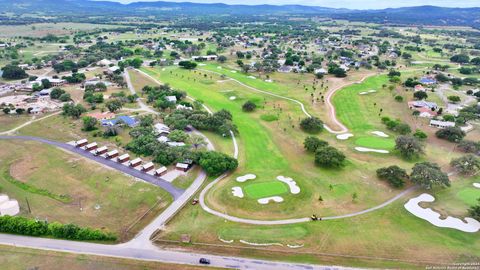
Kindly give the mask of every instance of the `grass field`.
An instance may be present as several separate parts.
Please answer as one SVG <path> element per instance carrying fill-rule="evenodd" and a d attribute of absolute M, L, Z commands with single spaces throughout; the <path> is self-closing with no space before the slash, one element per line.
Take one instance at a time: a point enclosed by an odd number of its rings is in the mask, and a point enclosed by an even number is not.
<path fill-rule="evenodd" d="M 34 269 L 43 270 L 41 269 L 58 270 L 68 269 L 75 270 L 145 270 L 151 269 L 164 270 L 197 270 L 204 269 L 203 267 L 187 266 L 181 265 L 167 264 L 155 262 L 140 261 L 115 258 L 57 252 L 6 246 L 0 246 L 0 262 L 3 270 Z"/>
<path fill-rule="evenodd" d="M 56 148 L 32 142 L 10 141 L 0 141 L 0 184 L 2 192 L 19 201 L 21 209 L 21 215 L 66 223 L 72 222 L 84 226 L 106 229 L 113 232 L 122 237 L 123 231 L 150 208 L 159 202 L 160 207 L 155 208 L 153 214 L 161 212 L 172 200 L 169 194 L 157 187 L 136 180 L 92 162 L 65 152 Z M 32 212 L 28 213 L 27 200 Z M 152 219 L 154 215 L 146 217 Z"/>
<path fill-rule="evenodd" d="M 0 132 L 7 131 L 12 129 L 32 119 L 33 118 L 29 115 L 2 115 L 4 114 L 0 115 Z"/>
<path fill-rule="evenodd" d="M 272 182 L 268 182 L 256 183 L 250 184 L 244 187 L 244 190 L 247 196 L 251 197 L 249 198 L 257 199 L 269 197 L 277 195 L 281 195 L 288 192 L 288 189 L 285 184 L 281 183 L 277 181 L 270 181 Z"/>

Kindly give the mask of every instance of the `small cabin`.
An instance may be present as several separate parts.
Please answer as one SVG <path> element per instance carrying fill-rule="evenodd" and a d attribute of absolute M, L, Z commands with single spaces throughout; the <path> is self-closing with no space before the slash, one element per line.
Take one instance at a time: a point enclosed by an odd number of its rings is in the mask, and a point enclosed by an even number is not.
<path fill-rule="evenodd" d="M 105 146 L 103 146 L 101 147 L 96 149 L 94 153 L 94 155 L 100 155 L 105 154 L 108 150 L 109 149 Z"/>
<path fill-rule="evenodd" d="M 167 172 L 167 168 L 164 166 L 160 168 L 156 170 L 155 171 L 155 175 L 158 176 L 162 176 L 166 174 Z"/>
<path fill-rule="evenodd" d="M 106 158 L 108 159 L 112 159 L 118 156 L 119 154 L 118 150 L 113 150 L 111 151 L 106 154 Z"/>
<path fill-rule="evenodd" d="M 129 154 L 124 154 L 118 157 L 118 162 L 122 163 L 127 162 L 130 158 Z"/>
<path fill-rule="evenodd" d="M 142 171 L 147 172 L 152 170 L 153 168 L 154 170 L 154 166 L 153 162 L 149 162 L 143 165 L 142 166 Z"/>
<path fill-rule="evenodd" d="M 176 165 L 176 169 L 180 171 L 187 172 L 189 168 L 189 165 L 184 163 L 177 163 Z"/>
<path fill-rule="evenodd" d="M 91 143 L 85 146 L 85 150 L 90 151 L 97 149 L 98 145 L 96 142 L 92 142 L 94 143 Z"/>
<path fill-rule="evenodd" d="M 88 144 L 88 140 L 86 139 L 83 139 L 76 141 L 75 144 L 76 147 L 82 147 Z"/>
<path fill-rule="evenodd" d="M 129 166 L 131 167 L 135 167 L 139 166 L 142 162 L 143 161 L 139 158 L 137 158 L 135 159 L 131 161 L 130 160 Z"/>

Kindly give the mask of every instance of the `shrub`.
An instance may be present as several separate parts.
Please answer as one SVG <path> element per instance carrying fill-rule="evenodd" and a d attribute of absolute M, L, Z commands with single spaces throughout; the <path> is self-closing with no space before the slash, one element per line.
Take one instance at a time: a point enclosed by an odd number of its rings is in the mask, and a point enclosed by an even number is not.
<path fill-rule="evenodd" d="M 310 133 L 318 133 L 322 131 L 324 127 L 324 125 L 322 121 L 319 118 L 315 117 L 306 117 L 308 118 L 304 118 L 300 123 L 300 126 L 302 129 L 303 130 Z"/>
<path fill-rule="evenodd" d="M 460 128 L 456 127 L 446 127 L 448 128 L 441 129 L 439 130 L 435 133 L 438 138 L 447 140 L 451 142 L 459 142 L 464 138 L 466 134 Z"/>
<path fill-rule="evenodd" d="M 318 148 L 315 153 L 315 164 L 319 166 L 326 167 L 339 167 L 343 165 L 346 157 L 345 156 L 342 152 L 333 147 L 329 146 L 325 146 L 325 147 Z"/>
<path fill-rule="evenodd" d="M 378 169 L 377 169 L 376 173 L 378 178 L 388 181 L 390 185 L 396 188 L 400 188 L 404 186 L 405 183 L 405 179 L 408 179 L 408 175 L 405 170 L 395 165 L 392 166 Z"/>
<path fill-rule="evenodd" d="M 328 142 L 321 140 L 316 137 L 312 136 L 308 136 L 304 141 L 304 148 L 309 152 L 316 152 L 316 150 L 322 147 L 328 146 Z"/>
<path fill-rule="evenodd" d="M 238 161 L 235 159 L 225 154 L 219 152 L 211 151 L 206 152 L 201 152 L 199 159 L 199 164 L 209 175 L 213 176 L 217 176 L 227 171 L 233 170 L 238 167 Z"/>

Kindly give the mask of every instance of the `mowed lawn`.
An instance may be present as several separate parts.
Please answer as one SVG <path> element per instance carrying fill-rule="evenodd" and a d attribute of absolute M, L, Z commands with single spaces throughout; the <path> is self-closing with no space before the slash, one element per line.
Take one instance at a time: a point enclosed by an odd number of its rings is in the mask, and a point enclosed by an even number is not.
<path fill-rule="evenodd" d="M 254 183 L 248 185 L 244 187 L 244 190 L 247 196 L 254 199 L 258 199 L 263 198 L 279 195 L 281 195 L 288 192 L 288 189 L 285 184 L 282 183 L 277 181 L 272 181 L 268 182 Z"/>
<path fill-rule="evenodd" d="M 390 138 L 370 137 L 361 137 L 355 140 L 356 145 L 363 147 L 378 149 L 392 150 L 395 146 L 395 142 L 394 140 Z"/>
<path fill-rule="evenodd" d="M 171 196 L 163 190 L 155 186 L 142 182 L 93 162 L 50 146 L 35 142 L 8 141 L 0 140 L 0 182 L 1 192 L 19 201 L 21 209 L 21 215 L 33 218 L 46 219 L 51 222 L 56 221 L 64 223 L 75 223 L 82 226 L 105 229 L 113 232 L 122 237 L 122 232 L 147 211 L 158 203 L 158 205 L 147 219 L 151 219 L 165 208 L 172 200 Z M 136 227 L 129 234 L 133 234 L 141 228 Z M 20 182 L 29 188 L 20 187 Z M 27 199 L 31 212 L 28 211 Z"/>

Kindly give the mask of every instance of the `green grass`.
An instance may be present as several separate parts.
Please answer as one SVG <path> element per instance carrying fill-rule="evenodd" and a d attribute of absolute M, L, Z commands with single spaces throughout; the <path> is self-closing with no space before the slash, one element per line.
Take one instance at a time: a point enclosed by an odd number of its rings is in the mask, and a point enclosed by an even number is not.
<path fill-rule="evenodd" d="M 269 114 L 263 114 L 260 116 L 260 120 L 261 119 L 264 121 L 270 122 L 279 120 L 279 117 L 277 115 Z"/>
<path fill-rule="evenodd" d="M 466 204 L 472 206 L 477 204 L 478 200 L 480 197 L 480 189 L 471 187 L 467 187 L 467 188 L 462 189 L 457 193 L 457 197 Z"/>
<path fill-rule="evenodd" d="M 251 198 L 256 199 L 264 198 L 283 194 L 288 192 L 288 189 L 285 184 L 282 183 L 277 181 L 272 181 L 268 182 L 256 183 L 250 184 L 244 187 L 244 190 L 247 196 Z"/>
<path fill-rule="evenodd" d="M 32 185 L 19 181 L 11 176 L 9 171 L 11 164 L 4 164 L 7 165 L 2 168 L 1 177 L 7 181 L 13 184 L 19 188 L 29 193 L 37 194 L 42 196 L 46 196 L 53 199 L 64 203 L 68 203 L 72 201 L 72 198 L 67 194 L 57 194 L 53 193 L 46 189 L 40 188 L 38 188 Z"/>
<path fill-rule="evenodd" d="M 394 148 L 395 147 L 395 143 L 393 139 L 386 138 L 372 137 L 361 137 L 356 140 L 355 139 L 355 144 L 359 146 L 376 149 L 381 149 L 390 150 Z"/>
<path fill-rule="evenodd" d="M 254 242 L 259 240 L 259 235 L 262 235 L 263 243 L 283 242 L 284 239 L 288 239 L 288 241 L 293 241 L 290 239 L 296 239 L 300 240 L 309 234 L 308 230 L 302 225 L 291 225 L 293 226 L 273 227 L 259 227 L 252 229 L 241 227 L 234 226 L 223 228 L 219 230 L 219 237 L 225 240 L 242 240 Z"/>

